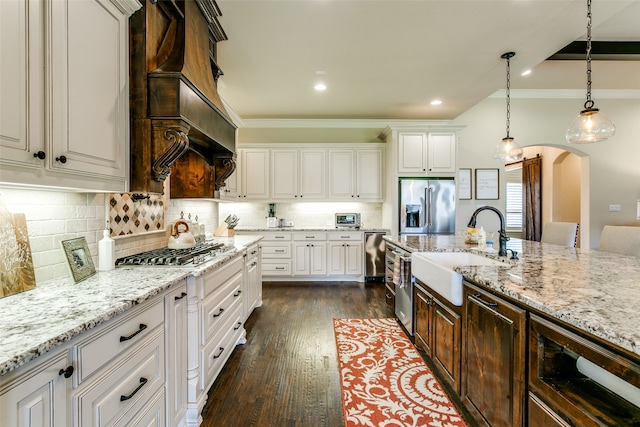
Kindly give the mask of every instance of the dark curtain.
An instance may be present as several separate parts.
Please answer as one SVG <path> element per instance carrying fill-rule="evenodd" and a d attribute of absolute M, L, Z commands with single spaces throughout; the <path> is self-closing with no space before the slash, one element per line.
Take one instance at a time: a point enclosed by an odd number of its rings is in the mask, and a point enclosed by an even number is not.
<path fill-rule="evenodd" d="M 540 241 L 542 232 L 541 209 L 542 185 L 541 187 L 542 169 L 542 160 L 539 155 L 535 158 L 523 160 L 522 174 L 523 196 L 523 210 L 524 222 L 523 239 L 536 241 Z"/>

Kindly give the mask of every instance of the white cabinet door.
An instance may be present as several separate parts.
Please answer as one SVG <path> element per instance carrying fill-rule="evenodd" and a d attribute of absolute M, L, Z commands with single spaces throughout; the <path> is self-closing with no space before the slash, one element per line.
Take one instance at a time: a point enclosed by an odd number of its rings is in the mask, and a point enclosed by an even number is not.
<path fill-rule="evenodd" d="M 327 247 L 326 243 L 313 242 L 310 247 L 310 251 L 309 256 L 310 261 L 309 274 L 313 276 L 326 275 L 327 271 Z"/>
<path fill-rule="evenodd" d="M 341 242 L 328 242 L 328 275 L 345 275 L 345 258 L 346 244 Z"/>
<path fill-rule="evenodd" d="M 43 361 L 36 360 L 37 365 L 33 367 L 30 363 L 23 368 L 25 373 L 6 384 L 0 382 L 0 406 L 2 414 L 0 424 L 4 426 L 19 427 L 45 427 L 68 426 L 67 415 L 68 402 L 67 393 L 68 383 L 72 378 L 65 378 L 65 370 L 69 367 L 72 374 L 74 369 L 69 363 L 68 350 L 49 356 L 42 356 Z"/>
<path fill-rule="evenodd" d="M 186 413 L 188 400 L 188 348 L 187 299 L 186 286 L 182 284 L 165 296 L 165 340 L 166 362 L 166 383 L 167 419 L 170 420 L 170 425 L 179 425 Z"/>
<path fill-rule="evenodd" d="M 129 117 L 128 58 L 128 17 L 109 0 L 89 0 L 83 1 L 68 0 L 50 2 L 51 14 L 49 32 L 51 66 L 49 104 L 53 113 L 50 121 L 51 143 L 51 154 L 47 157 L 51 170 L 74 172 L 117 180 L 124 188 L 128 174 Z"/>
<path fill-rule="evenodd" d="M 333 200 L 350 199 L 355 198 L 354 187 L 354 151 L 346 149 L 344 150 L 328 150 L 329 162 L 329 198 Z"/>
<path fill-rule="evenodd" d="M 241 182 L 242 190 L 240 195 L 242 199 L 268 199 L 270 195 L 269 186 L 269 149 L 242 149 L 241 173 L 242 177 Z"/>
<path fill-rule="evenodd" d="M 423 173 L 426 169 L 425 163 L 426 151 L 426 142 L 427 138 L 425 132 L 400 132 L 398 135 L 398 173 Z"/>
<path fill-rule="evenodd" d="M 243 302 L 244 306 L 244 322 L 249 316 L 255 307 L 258 307 L 262 305 L 262 287 L 260 259 L 261 255 L 259 246 L 257 243 L 247 247 L 247 255 L 245 259 L 245 275 L 244 279 L 246 283 L 244 288 L 245 298 Z"/>
<path fill-rule="evenodd" d="M 356 169 L 356 181 L 357 185 L 356 192 L 356 198 L 362 200 L 378 200 L 382 199 L 383 165 L 383 155 L 381 149 L 373 149 L 371 150 L 357 150 L 356 155 L 357 162 Z"/>
<path fill-rule="evenodd" d="M 44 25 L 43 2 L 38 0 L 28 1 L 0 1 L 0 58 L 2 58 L 2 71 L 0 77 L 0 162 L 40 169 L 44 167 L 45 160 L 33 156 L 39 152 L 46 156 L 44 141 L 44 57 L 43 34 Z M 6 177 L 2 173 L 2 181 Z"/>
<path fill-rule="evenodd" d="M 299 158 L 299 194 L 301 198 L 308 199 L 321 200 L 326 199 L 326 150 L 322 149 L 300 149 Z"/>
<path fill-rule="evenodd" d="M 456 137 L 455 133 L 429 133 L 428 138 L 428 171 L 431 173 L 439 173 L 443 172 L 450 173 L 456 171 Z"/>
<path fill-rule="evenodd" d="M 297 276 L 304 276 L 309 275 L 310 267 L 310 243 L 293 243 L 294 251 L 293 274 Z"/>
<path fill-rule="evenodd" d="M 273 199 L 291 199 L 298 198 L 299 194 L 298 183 L 298 149 L 271 149 L 271 195 Z"/>
<path fill-rule="evenodd" d="M 350 242 L 346 244 L 345 253 L 345 275 L 361 275 L 363 272 L 363 243 L 358 243 Z"/>

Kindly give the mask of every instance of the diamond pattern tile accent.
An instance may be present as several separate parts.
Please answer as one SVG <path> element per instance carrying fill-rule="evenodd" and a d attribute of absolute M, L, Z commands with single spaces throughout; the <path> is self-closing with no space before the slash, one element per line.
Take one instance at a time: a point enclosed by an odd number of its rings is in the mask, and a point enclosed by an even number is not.
<path fill-rule="evenodd" d="M 164 204 L 161 195 L 150 195 L 150 199 L 145 199 L 134 202 L 131 198 L 131 194 L 110 194 L 110 204 L 111 208 L 109 213 L 111 236 L 139 234 L 164 229 Z"/>

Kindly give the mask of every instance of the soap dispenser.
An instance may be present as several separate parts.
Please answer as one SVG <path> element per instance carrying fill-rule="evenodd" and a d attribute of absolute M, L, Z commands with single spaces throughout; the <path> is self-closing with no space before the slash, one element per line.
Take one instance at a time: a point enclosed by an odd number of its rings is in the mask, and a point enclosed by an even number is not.
<path fill-rule="evenodd" d="M 115 242 L 110 236 L 110 230 L 109 223 L 107 220 L 106 228 L 103 232 L 103 238 L 99 242 L 98 250 L 99 264 L 99 271 L 109 271 L 115 269 Z"/>

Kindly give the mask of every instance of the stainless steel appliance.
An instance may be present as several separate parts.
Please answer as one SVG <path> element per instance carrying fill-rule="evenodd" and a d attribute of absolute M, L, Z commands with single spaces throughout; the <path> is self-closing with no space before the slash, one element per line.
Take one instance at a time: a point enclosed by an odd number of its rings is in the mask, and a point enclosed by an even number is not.
<path fill-rule="evenodd" d="M 414 281 L 410 271 L 410 263 L 411 253 L 404 250 L 396 246 L 389 245 L 386 254 L 387 263 L 390 267 L 390 274 L 392 278 L 391 283 L 386 286 L 393 285 L 395 292 L 395 315 L 410 336 L 414 336 L 414 308 L 413 291 Z M 393 277 L 394 273 L 393 269 L 393 265 L 397 256 L 399 256 L 409 261 L 406 265 L 409 270 L 407 273 L 409 280 L 403 285 L 394 282 Z"/>
<path fill-rule="evenodd" d="M 335 213 L 335 228 L 343 227 L 360 228 L 361 224 L 361 213 Z"/>
<path fill-rule="evenodd" d="M 385 242 L 382 237 L 387 233 L 381 232 L 365 232 L 364 235 L 365 261 L 365 281 L 383 281 L 385 276 Z"/>
<path fill-rule="evenodd" d="M 161 248 L 121 258 L 116 260 L 116 266 L 123 265 L 184 265 L 189 264 L 196 265 L 210 260 L 224 253 L 236 248 L 233 246 L 227 246 L 218 242 L 212 243 L 201 243 L 191 248 L 177 249 Z"/>
<path fill-rule="evenodd" d="M 455 234 L 455 182 L 453 178 L 401 178 L 399 182 L 400 192 L 399 214 L 400 226 L 400 234 Z"/>

